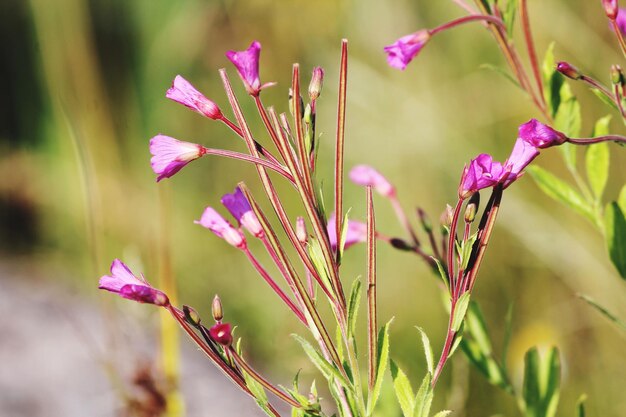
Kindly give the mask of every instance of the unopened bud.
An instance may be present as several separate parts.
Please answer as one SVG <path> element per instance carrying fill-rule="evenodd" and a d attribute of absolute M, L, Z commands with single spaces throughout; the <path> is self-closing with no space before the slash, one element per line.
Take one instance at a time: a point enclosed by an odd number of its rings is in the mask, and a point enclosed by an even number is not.
<path fill-rule="evenodd" d="M 446 228 L 450 228 L 453 221 L 454 212 L 452 207 L 448 204 L 447 204 L 445 209 L 441 215 L 440 218 L 440 222 L 442 226 Z"/>
<path fill-rule="evenodd" d="M 223 310 L 221 301 L 218 295 L 215 295 L 215 296 L 212 303 L 212 314 L 215 321 L 219 323 L 223 318 Z"/>
<path fill-rule="evenodd" d="M 426 233 L 430 233 L 432 230 L 432 223 L 430 219 L 426 213 L 422 208 L 418 208 L 418 215 L 423 228 L 426 232 Z"/>
<path fill-rule="evenodd" d="M 625 84 L 624 75 L 620 66 L 618 65 L 612 65 L 611 68 L 610 77 L 611 75 L 611 81 L 613 85 L 623 86 Z"/>
<path fill-rule="evenodd" d="M 607 16 L 610 20 L 616 20 L 619 11 L 618 6 L 618 0 L 602 0 L 603 6 L 605 10 L 605 12 Z"/>
<path fill-rule="evenodd" d="M 296 235 L 300 243 L 305 244 L 307 243 L 308 239 L 308 235 L 305 222 L 303 217 L 298 217 L 296 221 Z"/>
<path fill-rule="evenodd" d="M 199 325 L 201 321 L 200 317 L 196 310 L 191 307 L 184 305 L 183 308 L 184 315 L 187 322 L 195 326 Z"/>
<path fill-rule="evenodd" d="M 209 329 L 209 333 L 212 339 L 216 342 L 223 346 L 230 346 L 233 340 L 231 330 L 231 325 L 228 323 L 217 323 Z"/>
<path fill-rule="evenodd" d="M 464 219 L 466 223 L 472 223 L 474 220 L 476 216 L 477 208 L 476 204 L 470 202 L 466 207 L 466 209 L 464 215 Z"/>
<path fill-rule="evenodd" d="M 324 72 L 323 68 L 319 67 L 315 67 L 313 70 L 312 76 L 308 91 L 309 92 L 309 96 L 312 101 L 317 99 L 320 96 L 323 85 Z"/>
<path fill-rule="evenodd" d="M 404 240 L 400 238 L 391 238 L 390 240 L 390 244 L 396 249 L 402 250 L 405 251 L 412 251 L 414 248 L 408 243 Z"/>
<path fill-rule="evenodd" d="M 557 63 L 556 70 L 560 73 L 569 78 L 575 80 L 580 80 L 582 77 L 582 75 L 578 69 L 572 65 L 564 61 Z"/>
<path fill-rule="evenodd" d="M 309 104 L 308 103 L 305 107 L 304 112 L 303 119 L 306 124 L 312 124 L 313 119 L 311 105 Z"/>

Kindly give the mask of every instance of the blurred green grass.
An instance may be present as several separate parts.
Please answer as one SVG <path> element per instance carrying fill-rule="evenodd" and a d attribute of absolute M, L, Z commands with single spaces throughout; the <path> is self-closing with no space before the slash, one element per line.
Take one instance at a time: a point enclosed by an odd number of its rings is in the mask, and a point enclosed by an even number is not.
<path fill-rule="evenodd" d="M 244 149 L 229 131 L 163 98 L 175 74 L 183 75 L 224 108 L 228 106 L 216 69 L 227 66 L 257 132 L 261 126 L 223 54 L 228 49 L 242 50 L 255 38 L 262 42 L 261 78 L 280 83 L 264 93 L 264 100 L 284 112 L 292 62 L 300 61 L 304 75 L 315 65 L 323 65 L 327 74 L 318 117 L 318 132 L 323 132 L 319 170 L 328 185 L 331 180 L 331 156 L 340 38 L 350 39 L 350 61 L 346 164 L 371 163 L 393 181 L 407 210 L 419 204 L 436 220 L 446 203 L 453 200 L 463 164 L 479 152 L 489 152 L 503 160 L 513 143 L 518 124 L 537 114 L 524 95 L 500 76 L 479 67 L 483 63 L 505 66 L 491 37 L 479 26 L 465 27 L 437 36 L 404 73 L 388 68 L 381 47 L 418 28 L 435 26 L 461 13 L 451 2 L 401 1 L 274 1 L 57 0 L 5 0 L 0 6 L 0 37 L 5 85 L 0 114 L 0 200 L 3 226 L 0 244 L 4 261 L 33 268 L 52 279 L 54 270 L 76 278 L 65 284 L 81 287 L 88 297 L 99 298 L 95 282 L 114 257 L 125 257 L 155 282 L 164 243 L 169 249 L 182 300 L 207 314 L 213 293 L 221 294 L 228 319 L 236 324 L 258 366 L 272 369 L 285 380 L 302 367 L 309 369 L 288 334 L 301 329 L 236 251 L 194 223 L 206 205 L 218 205 L 220 196 L 242 180 L 257 187 L 253 167 L 213 158 L 199 161 L 157 186 L 149 165 L 148 139 L 158 133 L 219 148 Z M 524 350 L 534 344 L 559 343 L 565 364 L 561 415 L 570 414 L 580 393 L 588 392 L 590 415 L 617 416 L 626 405 L 618 381 L 626 380 L 623 362 L 623 336 L 575 296 L 576 291 L 586 293 L 626 318 L 626 291 L 606 258 L 602 240 L 585 221 L 543 196 L 528 177 L 506 192 L 501 218 L 475 292 L 497 341 L 502 339 L 503 318 L 509 303 L 516 304 L 511 365 L 519 368 Z M 414 325 L 424 326 L 438 350 L 446 324 L 434 278 L 418 260 L 380 245 L 380 318 L 397 317 L 392 330 L 393 353 L 416 381 L 424 370 Z M 567 59 L 595 77 L 606 79 L 609 65 L 621 60 L 598 1 L 558 0 L 529 3 L 540 52 L 554 39 L 558 59 Z M 466 415 L 512 414 L 514 402 L 490 387 L 471 369 Z M 594 119 L 606 113 L 595 97 L 579 85 L 572 85 L 584 106 L 584 132 L 590 132 Z M 614 148 L 608 196 L 615 196 L 626 179 L 623 150 Z M 352 249 L 342 268 L 345 284 L 365 271 L 363 247 Z M 388 235 L 402 234 L 385 202 L 377 199 L 378 226 Z M 347 183 L 346 203 L 356 218 L 364 218 L 364 191 Z M 538 163 L 565 174 L 556 152 L 541 157 Z M 163 231 L 158 187 L 165 199 L 171 227 Z M 295 195 L 287 203 L 294 214 L 299 208 Z M 462 358 L 456 358 L 453 366 L 462 369 Z"/>

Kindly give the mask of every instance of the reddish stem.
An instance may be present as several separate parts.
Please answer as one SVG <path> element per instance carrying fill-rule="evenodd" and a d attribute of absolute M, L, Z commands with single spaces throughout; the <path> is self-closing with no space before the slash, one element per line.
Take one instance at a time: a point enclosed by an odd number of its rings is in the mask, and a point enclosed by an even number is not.
<path fill-rule="evenodd" d="M 522 28 L 524 33 L 525 41 L 527 48 L 532 70 L 537 86 L 541 103 L 545 108 L 545 100 L 541 75 L 534 42 L 532 36 L 528 11 L 527 6 L 527 0 L 520 0 L 520 17 L 522 21 Z"/>

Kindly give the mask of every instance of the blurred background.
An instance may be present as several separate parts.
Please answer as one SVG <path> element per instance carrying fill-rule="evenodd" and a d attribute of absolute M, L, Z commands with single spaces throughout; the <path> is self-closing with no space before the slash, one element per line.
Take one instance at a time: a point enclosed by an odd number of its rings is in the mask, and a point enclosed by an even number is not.
<path fill-rule="evenodd" d="M 227 129 L 163 97 L 174 76 L 180 73 L 225 110 L 228 105 L 216 70 L 227 67 L 254 128 L 260 128 L 254 109 L 224 55 L 228 49 L 244 50 L 254 38 L 262 42 L 261 79 L 279 84 L 263 93 L 265 103 L 286 112 L 292 62 L 300 62 L 306 86 L 313 65 L 326 68 L 325 85 L 318 106 L 318 132 L 322 132 L 319 176 L 331 185 L 340 39 L 350 39 L 346 166 L 365 163 L 375 166 L 395 184 L 406 210 L 422 206 L 436 222 L 446 203 L 453 203 L 463 164 L 481 151 L 503 160 L 508 155 L 520 123 L 538 115 L 524 94 L 497 73 L 480 68 L 481 64 L 505 65 L 491 36 L 480 25 L 469 25 L 438 35 L 404 73 L 387 67 L 382 47 L 421 27 L 433 27 L 462 14 L 452 2 L 413 1 L 183 0 L 1 0 L 0 5 L 0 75 L 3 82 L 0 116 L 0 414 L 4 416 L 110 416 L 131 415 L 133 398 L 150 398 L 150 384 L 172 365 L 159 360 L 159 318 L 156 308 L 132 304 L 97 290 L 97 278 L 107 273 L 112 258 L 120 257 L 156 285 L 165 276 L 176 278 L 180 302 L 193 306 L 209 320 L 210 301 L 217 292 L 222 298 L 227 320 L 238 326 L 246 356 L 276 382 L 287 386 L 300 368 L 304 386 L 317 376 L 290 335 L 302 329 L 246 262 L 240 253 L 192 222 L 243 179 L 261 195 L 253 166 L 207 157 L 157 185 L 149 164 L 148 139 L 159 133 L 216 148 L 243 150 L 243 145 Z M 573 415 L 576 399 L 586 392 L 589 415 L 618 416 L 625 407 L 624 335 L 577 297 L 576 293 L 588 294 L 622 317 L 626 317 L 626 288 L 608 260 L 601 236 L 582 218 L 544 196 L 528 176 L 506 192 L 500 218 L 475 291 L 499 350 L 503 337 L 504 317 L 510 304 L 515 305 L 509 366 L 519 378 L 525 350 L 534 345 L 561 347 L 563 370 L 560 416 Z M 381 323 L 395 316 L 392 332 L 392 355 L 418 385 L 425 368 L 415 324 L 427 330 L 437 354 L 445 337 L 446 317 L 434 278 L 419 258 L 380 245 L 379 250 L 379 312 Z M 599 0 L 529 1 L 535 37 L 541 55 L 554 39 L 556 55 L 606 82 L 610 65 L 621 60 Z M 181 342 L 182 391 L 188 416 L 262 415 L 183 338 Z M 458 354 L 441 380 L 434 409 L 455 407 L 458 416 L 519 415 L 513 399 L 490 385 Z M 607 111 L 583 86 L 572 84 L 584 107 L 583 133 L 590 134 L 594 121 Z M 607 198 L 615 199 L 626 177 L 624 149 L 614 148 Z M 352 247 L 341 269 L 345 285 L 365 272 L 364 246 Z M 386 200 L 376 199 L 377 225 L 386 235 L 403 235 Z M 364 219 L 365 190 L 347 183 L 345 196 L 353 218 Z M 544 152 L 536 163 L 566 176 L 558 152 Z M 284 183 L 281 190 L 294 217 L 301 210 L 295 194 Z M 623 134 L 623 126 L 613 123 L 613 131 Z M 395 416 L 397 412 L 381 410 L 381 415 Z"/>

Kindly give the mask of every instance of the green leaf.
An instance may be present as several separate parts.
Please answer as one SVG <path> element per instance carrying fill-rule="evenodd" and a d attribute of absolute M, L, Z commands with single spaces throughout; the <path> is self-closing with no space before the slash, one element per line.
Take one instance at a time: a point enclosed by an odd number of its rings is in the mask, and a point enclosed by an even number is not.
<path fill-rule="evenodd" d="M 425 355 L 428 370 L 431 375 L 434 375 L 434 364 L 433 353 L 428 336 L 420 327 L 416 326 L 417 330 L 420 332 L 421 336 L 422 343 Z"/>
<path fill-rule="evenodd" d="M 481 64 L 479 68 L 489 70 L 494 72 L 502 76 L 507 80 L 517 87 L 520 88 L 520 86 L 516 79 L 511 75 L 511 73 L 504 69 L 500 67 L 485 63 L 486 64 Z"/>
<path fill-rule="evenodd" d="M 608 143 L 602 142 L 597 144 L 589 145 L 586 154 L 586 165 L 587 177 L 597 201 L 600 201 L 602 195 L 608 180 L 610 155 Z M 603 136 L 609 134 L 609 124 L 612 116 L 607 116 L 598 120 L 595 126 L 593 136 Z"/>
<path fill-rule="evenodd" d="M 393 318 L 380 329 L 378 336 L 377 353 L 376 374 L 373 387 L 368 396 L 366 416 L 371 416 L 379 397 L 382 384 L 388 361 L 389 361 L 389 327 L 393 320 Z"/>
<path fill-rule="evenodd" d="M 348 337 L 352 338 L 354 334 L 354 330 L 356 326 L 357 317 L 359 309 L 361 297 L 361 284 L 360 279 L 356 278 L 352 285 L 350 296 L 348 304 Z"/>
<path fill-rule="evenodd" d="M 442 264 L 439 259 L 436 258 L 431 256 L 430 258 L 434 260 L 437 266 L 440 277 L 444 283 L 449 294 L 450 290 L 447 272 L 444 268 Z"/>
<path fill-rule="evenodd" d="M 393 360 L 390 360 L 390 367 L 395 393 L 403 413 L 403 417 L 414 417 L 415 401 L 414 396 L 410 382 L 406 375 L 396 364 Z"/>
<path fill-rule="evenodd" d="M 348 229 L 349 214 L 351 210 L 352 209 L 348 209 L 344 216 L 342 223 L 342 227 L 340 239 L 339 252 L 339 256 L 337 262 L 340 263 L 343 258 L 343 254 L 344 252 Z"/>
<path fill-rule="evenodd" d="M 606 239 L 610 258 L 622 278 L 626 279 L 626 219 L 617 202 L 611 202 L 605 209 L 605 222 Z"/>
<path fill-rule="evenodd" d="M 552 117 L 556 116 L 561 102 L 561 90 L 564 83 L 564 78 L 556 69 L 556 64 L 554 56 L 554 42 L 552 42 L 546 51 L 542 68 L 544 83 L 547 87 L 544 93 L 545 99 Z"/>
<path fill-rule="evenodd" d="M 434 393 L 431 386 L 431 374 L 427 373 L 424 378 L 417 392 L 415 399 L 415 408 L 413 414 L 414 417 L 428 417 L 430 410 Z"/>
<path fill-rule="evenodd" d="M 585 417 L 586 414 L 585 411 L 584 403 L 586 402 L 587 398 L 586 394 L 582 394 L 577 401 L 577 417 Z"/>
<path fill-rule="evenodd" d="M 352 391 L 351 383 L 341 374 L 337 368 L 330 363 L 307 341 L 298 335 L 292 333 L 292 337 L 300 343 L 308 357 L 328 381 L 329 380 L 334 377 L 342 386 L 350 391 Z"/>
<path fill-rule="evenodd" d="M 491 14 L 492 9 L 491 8 L 492 3 L 493 5 L 494 0 L 480 0 L 480 2 L 483 6 L 485 9 L 487 14 Z"/>
<path fill-rule="evenodd" d="M 469 305 L 470 297 L 470 293 L 469 291 L 462 294 L 457 301 L 452 320 L 451 331 L 458 332 L 461 327 L 467 311 Z"/>
<path fill-rule="evenodd" d="M 622 188 L 618 197 L 618 202 L 617 200 L 618 205 L 623 213 L 626 213 L 626 186 L 625 184 Z"/>
<path fill-rule="evenodd" d="M 322 249 L 318 240 L 310 237 L 307 247 L 310 256 L 313 264 L 320 277 L 327 288 L 333 288 L 330 282 L 330 272 L 328 271 Z"/>
<path fill-rule="evenodd" d="M 526 169 L 531 175 L 541 190 L 550 197 L 564 204 L 585 217 L 595 224 L 595 217 L 592 209 L 580 194 L 569 185 L 551 173 L 540 167 L 536 166 L 531 166 Z"/>
<path fill-rule="evenodd" d="M 591 90 L 598 99 L 611 108 L 615 110 L 619 110 L 617 105 L 614 101 L 610 99 L 601 91 L 595 88 L 591 88 Z"/>
<path fill-rule="evenodd" d="M 451 410 L 443 410 L 439 412 L 433 417 L 445 417 L 449 416 L 452 412 Z"/>
<path fill-rule="evenodd" d="M 466 269 L 470 260 L 474 244 L 478 236 L 478 231 L 470 236 L 467 240 L 465 240 L 461 243 L 460 256 L 461 261 L 462 269 Z"/>
<path fill-rule="evenodd" d="M 555 115 L 554 128 L 564 133 L 569 137 L 580 137 L 582 118 L 580 105 L 578 101 L 571 91 L 569 84 L 565 83 L 560 87 L 560 103 L 557 111 Z M 574 170 L 576 166 L 576 153 L 577 147 L 571 144 L 564 144 L 558 147 L 562 153 L 568 169 Z"/>
<path fill-rule="evenodd" d="M 504 23 L 507 28 L 507 32 L 509 37 L 513 36 L 515 16 L 516 16 L 517 4 L 518 0 L 507 0 L 506 5 L 502 14 L 502 18 Z"/>
<path fill-rule="evenodd" d="M 609 310 L 602 306 L 590 297 L 582 294 L 578 294 L 578 296 L 590 305 L 597 310 L 608 319 L 616 325 L 620 327 L 624 330 L 626 330 L 626 323 L 621 320 L 615 315 L 609 311 Z"/>
<path fill-rule="evenodd" d="M 559 352 L 556 347 L 551 348 L 547 355 L 542 359 L 539 354 L 537 348 L 533 347 L 526 353 L 523 389 L 523 398 L 526 417 L 554 417 L 558 406 L 560 385 L 560 365 Z"/>
<path fill-rule="evenodd" d="M 242 370 L 242 374 L 244 378 L 246 385 L 254 397 L 258 405 L 267 415 L 272 416 L 276 415 L 271 411 L 269 407 L 269 403 L 266 392 L 262 385 L 255 380 L 246 372 Z"/>

